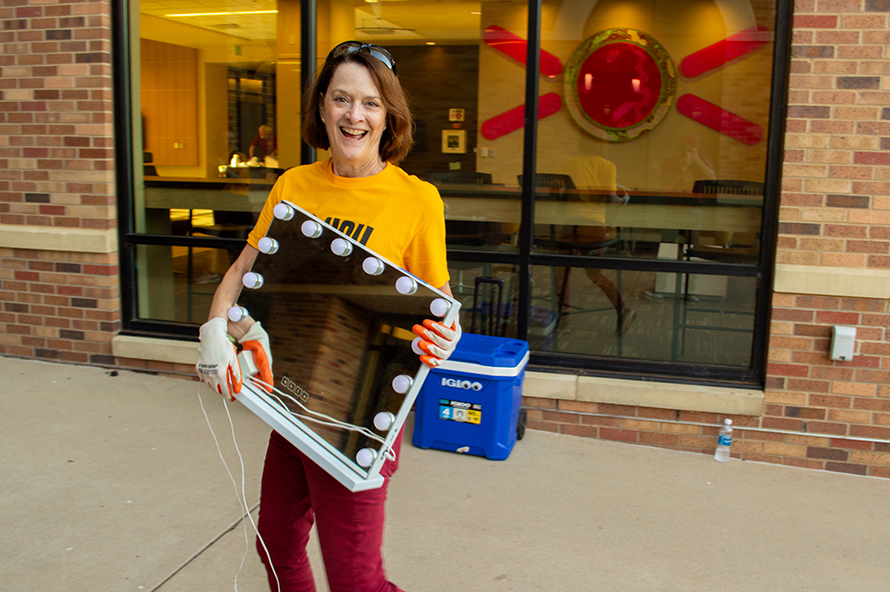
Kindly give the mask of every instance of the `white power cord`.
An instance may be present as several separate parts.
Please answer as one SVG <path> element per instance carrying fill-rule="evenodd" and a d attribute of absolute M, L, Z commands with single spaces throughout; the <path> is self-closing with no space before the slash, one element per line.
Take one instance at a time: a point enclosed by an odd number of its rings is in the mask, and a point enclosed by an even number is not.
<path fill-rule="evenodd" d="M 330 427 L 340 428 L 359 433 L 364 436 L 379 443 L 387 459 L 395 461 L 396 455 L 391 446 L 382 438 L 367 428 L 341 421 L 319 412 L 311 410 L 296 398 L 253 376 L 245 376 L 244 381 L 249 381 L 264 388 L 271 397 L 276 400 L 284 411 L 288 414 L 299 419 Z M 282 397 L 294 403 L 305 411 L 307 415 L 293 411 L 282 401 Z"/>
<path fill-rule="evenodd" d="M 263 387 L 287 414 L 299 419 L 330 427 L 339 428 L 358 433 L 380 444 L 386 458 L 395 462 L 396 456 L 395 451 L 383 438 L 366 428 L 338 420 L 322 413 L 311 410 L 296 398 L 253 376 L 244 376 L 244 381 Z M 234 425 L 228 406 L 228 402 L 224 396 L 222 398 L 230 426 L 233 441 L 239 460 L 241 472 L 241 486 L 240 490 L 221 450 L 220 445 L 204 406 L 199 385 L 197 393 L 202 412 L 215 443 L 218 453 L 232 484 L 242 512 L 242 519 L 246 516 L 258 538 L 269 560 L 269 565 L 275 578 L 279 592 L 281 591 L 281 584 L 271 561 L 271 556 L 254 520 L 246 501 L 245 474 L 243 458 L 237 443 Z M 246 522 L 242 524 L 245 540 L 245 551 L 234 579 L 234 591 L 238 592 L 238 577 L 242 571 L 250 547 Z M 301 408 L 305 414 L 292 411 L 282 399 L 283 398 L 292 402 Z"/>
<path fill-rule="evenodd" d="M 269 560 L 269 565 L 275 578 L 279 592 L 281 591 L 280 581 L 272 563 L 270 554 L 246 503 L 245 474 L 243 459 L 236 440 L 234 426 L 226 398 L 222 397 L 230 425 L 233 442 L 238 456 L 241 470 L 241 488 L 240 493 L 235 479 L 222 453 L 218 439 L 213 429 L 202 400 L 199 385 L 197 393 L 201 409 L 215 443 L 220 458 L 234 487 L 242 514 L 242 519 L 246 516 L 258 538 Z M 242 557 L 239 569 L 234 578 L 234 591 L 238 592 L 238 577 L 242 571 L 250 547 L 246 522 L 242 522 L 245 541 L 245 551 Z"/>

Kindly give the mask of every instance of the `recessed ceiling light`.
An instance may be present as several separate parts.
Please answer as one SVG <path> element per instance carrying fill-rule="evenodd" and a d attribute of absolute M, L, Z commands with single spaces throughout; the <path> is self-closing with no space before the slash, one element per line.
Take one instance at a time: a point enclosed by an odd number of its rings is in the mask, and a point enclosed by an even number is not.
<path fill-rule="evenodd" d="M 475 15 L 481 15 L 481 11 L 470 11 L 470 14 Z"/>
<path fill-rule="evenodd" d="M 428 41 L 427 43 L 426 41 L 426 45 L 434 45 L 437 43 L 433 41 Z"/>
<path fill-rule="evenodd" d="M 246 15 L 261 14 L 276 14 L 279 10 L 265 10 L 263 11 L 241 11 L 219 12 L 192 13 L 170 14 L 163 15 L 166 17 L 176 18 L 177 17 L 191 17 L 214 16 Z"/>

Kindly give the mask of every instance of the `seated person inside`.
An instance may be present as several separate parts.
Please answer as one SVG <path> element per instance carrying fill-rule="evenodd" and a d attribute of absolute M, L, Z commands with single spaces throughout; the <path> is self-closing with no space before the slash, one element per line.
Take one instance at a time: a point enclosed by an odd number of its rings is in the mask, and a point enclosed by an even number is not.
<path fill-rule="evenodd" d="M 271 126 L 263 124 L 259 127 L 258 132 L 252 141 L 249 148 L 249 158 L 253 160 L 254 156 L 259 161 L 264 161 L 267 156 L 277 158 L 277 141 Z"/>

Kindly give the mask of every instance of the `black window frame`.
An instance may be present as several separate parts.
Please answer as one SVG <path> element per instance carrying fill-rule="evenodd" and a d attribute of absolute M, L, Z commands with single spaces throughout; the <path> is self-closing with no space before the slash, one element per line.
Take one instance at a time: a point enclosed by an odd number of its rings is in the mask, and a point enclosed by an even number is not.
<path fill-rule="evenodd" d="M 580 375 L 755 388 L 763 388 L 765 383 L 774 268 L 778 231 L 778 212 L 790 67 L 793 9 L 792 0 L 776 0 L 772 71 L 764 189 L 760 259 L 757 265 L 599 257 L 595 258 L 534 252 L 532 248 L 535 190 L 533 177 L 536 171 L 538 74 L 541 39 L 541 0 L 528 0 L 527 52 L 521 217 L 518 253 L 462 250 L 449 252 L 449 261 L 498 263 L 518 266 L 518 312 L 531 310 L 531 271 L 533 266 L 594 267 L 601 269 L 712 275 L 757 278 L 757 284 L 751 365 L 747 368 L 543 352 L 531 352 L 529 369 L 556 372 L 569 370 Z M 134 228 L 133 205 L 134 185 L 131 117 L 130 26 L 129 4 L 123 0 L 112 2 L 113 83 L 121 311 L 121 334 L 128 335 L 190 340 L 197 339 L 199 324 L 136 318 L 136 248 L 140 245 L 186 246 L 212 248 L 238 248 L 247 243 L 243 240 L 136 233 Z M 316 0 L 305 0 L 301 5 L 302 73 L 315 71 Z M 518 338 L 527 340 L 529 328 L 527 313 L 517 315 Z M 301 161 L 314 161 L 314 150 L 303 144 Z M 306 86 L 308 74 L 301 81 Z"/>

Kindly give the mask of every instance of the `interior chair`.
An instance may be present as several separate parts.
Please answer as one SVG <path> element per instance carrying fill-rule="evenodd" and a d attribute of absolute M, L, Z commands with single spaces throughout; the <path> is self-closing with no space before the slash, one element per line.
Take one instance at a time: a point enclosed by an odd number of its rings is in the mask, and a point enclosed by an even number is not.
<path fill-rule="evenodd" d="M 762 196 L 764 189 L 764 183 L 754 181 L 732 180 L 699 180 L 694 183 L 693 193 L 717 194 L 752 195 L 757 195 Z"/>
<path fill-rule="evenodd" d="M 492 184 L 492 176 L 488 173 L 464 171 L 448 171 L 444 172 L 437 172 L 426 174 L 426 181 L 438 186 L 443 185 L 488 185 Z"/>
<path fill-rule="evenodd" d="M 566 190 L 571 190 L 576 188 L 571 176 L 566 174 L 554 173 L 535 173 L 535 186 L 541 188 L 559 189 L 560 196 Z M 523 184 L 523 175 L 519 174 L 517 177 L 520 188 Z"/>
<path fill-rule="evenodd" d="M 437 186 L 450 185 L 489 185 L 493 183 L 491 174 L 482 172 L 460 171 L 447 171 L 443 172 L 429 173 L 426 177 L 427 181 Z M 509 223 L 488 223 L 487 232 L 483 234 L 484 242 L 495 245 L 511 244 L 515 247 L 515 239 L 520 225 Z M 456 244 L 463 244 L 451 238 L 461 234 L 473 234 L 467 231 L 473 223 L 446 221 L 446 226 L 450 238 L 449 242 Z M 485 226 L 477 223 L 476 227 Z"/>
<path fill-rule="evenodd" d="M 269 167 L 258 167 L 260 168 L 251 167 L 250 179 L 264 179 L 274 181 L 284 173 L 286 169 Z"/>
<path fill-rule="evenodd" d="M 282 168 L 277 168 L 257 166 L 243 167 L 235 167 L 229 166 L 226 170 L 226 177 L 238 179 L 262 179 L 274 181 L 286 171 Z"/>
<path fill-rule="evenodd" d="M 153 160 L 153 155 L 151 152 L 147 152 L 143 151 L 143 176 L 159 176 L 155 166 L 152 164 Z"/>
<path fill-rule="evenodd" d="M 618 243 L 615 229 L 602 226 L 556 225 L 537 225 L 534 241 L 534 246 L 554 252 L 575 255 L 599 256 Z M 606 312 L 614 312 L 615 308 L 611 306 L 592 309 L 573 308 L 568 304 L 571 267 L 562 268 L 562 278 L 557 278 L 557 268 L 553 267 L 551 271 L 550 306 L 558 329 L 560 320 L 570 314 Z M 534 186 L 542 188 L 559 189 L 557 199 L 569 199 L 563 192 L 577 188 L 570 175 L 558 173 L 536 173 Z M 523 184 L 523 175 L 518 175 L 519 185 Z M 620 292 L 620 270 L 618 276 L 618 287 Z M 554 333 L 553 342 L 556 349 L 556 337 Z M 620 315 L 616 315 L 620 324 Z"/>
<path fill-rule="evenodd" d="M 578 237 L 578 227 L 551 225 L 546 228 L 542 225 L 537 225 L 535 235 L 535 245 L 544 248 L 563 250 L 575 242 Z M 557 194 L 562 198 L 564 190 L 572 190 L 576 188 L 571 176 L 566 174 L 550 173 L 536 173 L 535 178 L 535 187 L 561 190 Z M 519 186 L 523 186 L 523 175 L 517 175 Z"/>
<path fill-rule="evenodd" d="M 737 263 L 756 264 L 759 258 L 760 242 L 758 233 L 716 232 L 718 231 L 702 232 L 694 230 L 689 233 L 686 252 L 686 259 L 697 258 L 728 263 Z M 734 180 L 699 180 L 694 183 L 693 193 L 717 195 L 763 196 L 765 185 L 761 182 Z"/>
<path fill-rule="evenodd" d="M 573 242 L 575 237 L 568 236 L 564 241 L 557 235 L 577 233 L 577 227 L 552 225 L 546 227 L 537 224 L 535 235 L 535 245 L 543 248 L 556 249 L 563 249 Z M 535 187 L 561 190 L 558 194 L 561 198 L 563 191 L 575 189 L 575 185 L 571 177 L 567 174 L 545 173 L 536 173 L 535 178 Z M 517 175 L 519 186 L 523 186 L 523 175 Z"/>
<path fill-rule="evenodd" d="M 486 223 L 454 220 L 446 220 L 446 231 L 447 241 L 449 245 L 469 247 L 480 247 L 486 244 L 487 240 L 486 231 Z M 492 185 L 492 176 L 488 173 L 461 171 L 427 173 L 426 180 L 438 187 L 445 185 Z"/>
<path fill-rule="evenodd" d="M 757 264 L 760 256 L 760 241 L 758 233 L 746 233 L 691 230 L 688 234 L 685 256 L 687 260 L 696 259 L 726 263 Z M 682 335 L 681 354 L 685 351 L 686 337 L 686 329 L 691 328 L 726 332 L 743 331 L 729 326 L 726 320 L 721 320 L 719 325 L 709 324 L 689 325 L 688 318 L 689 313 L 701 313 L 710 314 L 712 319 L 717 315 L 722 319 L 728 314 L 747 315 L 751 313 L 735 313 L 718 308 L 710 308 L 706 305 L 696 304 L 698 297 L 690 292 L 692 274 L 685 274 L 682 302 L 682 313 L 677 325 Z M 699 180 L 694 183 L 693 192 L 699 194 L 736 196 L 764 196 L 764 183 L 760 182 L 739 180 Z M 676 307 L 681 306 L 681 302 L 675 302 Z"/>
<path fill-rule="evenodd" d="M 191 224 L 188 234 L 192 235 L 196 233 L 204 235 L 226 238 L 245 238 L 256 222 L 256 214 L 249 211 L 225 211 L 215 210 L 213 224 Z M 244 178 L 239 172 L 246 171 L 245 176 L 249 179 L 262 179 L 270 181 L 274 181 L 286 170 L 278 168 L 254 167 L 247 167 L 234 170 L 233 178 Z M 238 253 L 234 253 L 236 258 Z M 232 170 L 233 166 L 228 168 Z"/>
<path fill-rule="evenodd" d="M 454 220 L 446 220 L 446 241 L 449 247 L 466 248 L 481 248 L 488 244 L 491 234 L 491 223 Z M 445 186 L 460 185 L 475 186 L 492 184 L 492 176 L 488 173 L 465 171 L 446 171 L 426 174 L 426 181 L 438 187 Z M 464 284 L 463 270 L 478 267 L 474 264 L 467 266 L 457 262 L 453 262 L 449 265 L 458 272 L 457 294 L 463 293 L 469 286 Z"/>

